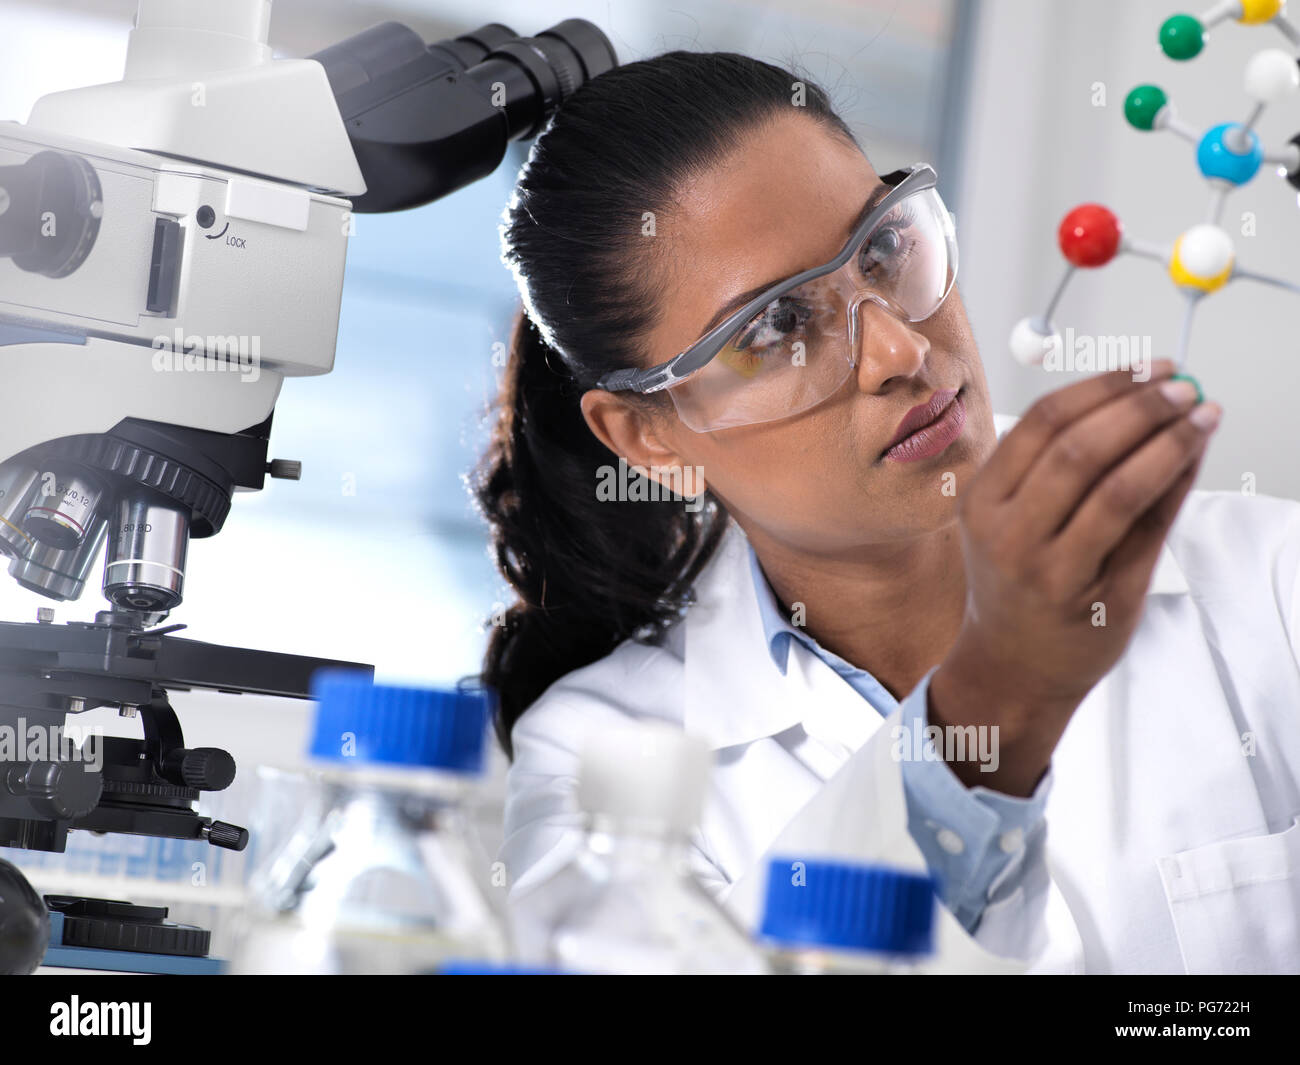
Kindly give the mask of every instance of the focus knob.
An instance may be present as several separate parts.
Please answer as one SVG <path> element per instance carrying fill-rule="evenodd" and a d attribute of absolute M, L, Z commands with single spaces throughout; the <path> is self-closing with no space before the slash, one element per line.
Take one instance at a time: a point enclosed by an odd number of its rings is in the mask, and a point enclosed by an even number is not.
<path fill-rule="evenodd" d="M 163 767 L 163 775 L 172 782 L 203 791 L 222 791 L 232 783 L 236 774 L 236 765 L 232 756 L 224 750 L 215 748 L 177 749 L 168 755 Z"/>
<path fill-rule="evenodd" d="M 43 761 L 14 767 L 10 773 L 9 790 L 16 795 L 25 796 L 40 815 L 53 819 L 75 819 L 90 813 L 98 804 L 102 791 L 102 776 L 81 763 L 62 763 Z"/>
<path fill-rule="evenodd" d="M 266 471 L 272 478 L 279 479 L 300 480 L 302 472 L 302 462 L 298 460 L 291 460 L 275 459 L 267 464 Z"/>
<path fill-rule="evenodd" d="M 213 821 L 207 828 L 205 833 L 210 844 L 216 846 L 237 851 L 241 851 L 246 847 L 249 840 L 249 832 L 244 828 L 219 821 Z"/>

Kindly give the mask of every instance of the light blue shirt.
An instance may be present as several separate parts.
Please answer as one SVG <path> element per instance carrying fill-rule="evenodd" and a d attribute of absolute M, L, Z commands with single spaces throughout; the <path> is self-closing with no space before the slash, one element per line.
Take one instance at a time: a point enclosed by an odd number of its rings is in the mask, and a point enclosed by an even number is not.
<path fill-rule="evenodd" d="M 901 764 L 910 833 L 939 883 L 940 898 L 969 932 L 974 932 L 993 893 L 1013 878 L 1031 842 L 1040 843 L 1045 830 L 1044 812 L 1051 783 L 1050 769 L 1029 798 L 1016 798 L 979 786 L 967 789 L 935 749 L 929 737 L 914 745 L 911 737 L 926 737 L 928 686 L 937 664 L 900 703 L 876 678 L 820 646 L 807 632 L 790 624 L 751 547 L 749 554 L 764 632 L 775 664 L 785 675 L 791 639 L 797 639 L 845 679 L 882 718 L 902 708 L 896 745 L 903 753 Z"/>

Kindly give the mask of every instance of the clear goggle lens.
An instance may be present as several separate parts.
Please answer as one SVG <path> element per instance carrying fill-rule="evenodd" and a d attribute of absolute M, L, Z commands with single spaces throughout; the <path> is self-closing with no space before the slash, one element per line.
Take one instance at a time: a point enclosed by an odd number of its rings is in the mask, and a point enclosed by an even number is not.
<path fill-rule="evenodd" d="M 838 269 L 781 294 L 733 334 L 712 361 L 668 389 L 683 423 L 698 433 L 785 418 L 801 412 L 832 396 L 844 383 L 856 364 L 861 337 L 860 310 L 863 303 L 875 303 L 902 320 L 916 323 L 935 314 L 951 290 L 957 271 L 957 250 L 951 218 L 936 189 L 920 190 L 900 201 L 866 235 L 848 261 Z"/>

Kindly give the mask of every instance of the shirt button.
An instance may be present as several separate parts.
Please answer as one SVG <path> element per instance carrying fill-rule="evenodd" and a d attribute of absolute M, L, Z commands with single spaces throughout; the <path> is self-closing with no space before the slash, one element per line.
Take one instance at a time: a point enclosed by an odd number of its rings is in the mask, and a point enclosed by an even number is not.
<path fill-rule="evenodd" d="M 961 854 L 965 849 L 963 840 L 956 832 L 948 828 L 941 828 L 936 835 L 936 839 L 940 847 L 946 852 L 952 855 Z"/>
<path fill-rule="evenodd" d="M 1002 834 L 999 841 L 1000 847 L 1004 853 L 1012 854 L 1017 852 L 1024 848 L 1024 834 L 1022 829 L 1016 828 Z"/>

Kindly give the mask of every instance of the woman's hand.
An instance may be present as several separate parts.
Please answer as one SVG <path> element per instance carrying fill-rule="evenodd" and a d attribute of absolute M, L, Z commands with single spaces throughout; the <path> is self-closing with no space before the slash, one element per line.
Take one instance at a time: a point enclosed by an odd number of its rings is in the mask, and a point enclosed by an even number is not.
<path fill-rule="evenodd" d="M 1121 655 L 1139 621 L 1152 574 L 1168 530 L 1195 479 L 1209 437 L 1222 411 L 1215 403 L 1196 404 L 1194 386 L 1169 380 L 1175 364 L 1163 359 L 1153 363 L 1150 381 L 1136 383 L 1128 371 L 1115 371 L 1078 382 L 1041 398 L 1004 438 L 988 462 L 961 493 L 958 509 L 967 579 L 966 617 L 954 646 L 930 680 L 928 710 L 931 725 L 998 726 L 999 769 L 983 774 L 975 762 L 951 763 L 960 780 L 1015 795 L 1031 794 L 1075 708 Z"/>

